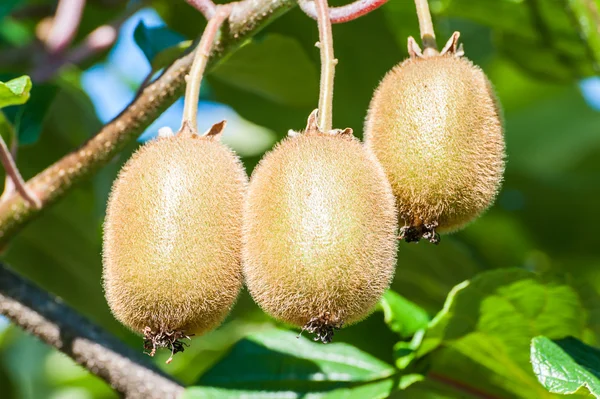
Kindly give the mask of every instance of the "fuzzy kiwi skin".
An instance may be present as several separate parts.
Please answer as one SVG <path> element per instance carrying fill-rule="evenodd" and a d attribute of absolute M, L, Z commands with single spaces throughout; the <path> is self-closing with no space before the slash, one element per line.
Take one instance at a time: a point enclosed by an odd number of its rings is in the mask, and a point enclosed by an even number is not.
<path fill-rule="evenodd" d="M 383 79 L 372 98 L 365 126 L 366 147 L 373 151 L 386 171 L 396 197 L 400 216 L 405 226 L 433 226 L 441 233 L 457 230 L 476 218 L 492 204 L 500 188 L 504 169 L 504 138 L 500 112 L 497 100 L 490 83 L 483 71 L 465 58 L 450 53 L 445 55 L 410 58 L 394 68 Z"/>
<path fill-rule="evenodd" d="M 255 301 L 269 314 L 282 321 L 300 327 L 306 327 L 311 320 L 325 317 L 339 327 L 357 322 L 369 315 L 392 279 L 395 267 L 397 239 L 397 217 L 394 197 L 383 170 L 374 157 L 351 135 L 336 135 L 308 132 L 298 136 L 285 139 L 263 158 L 252 174 L 244 215 L 244 232 L 243 261 L 246 284 Z"/>
<path fill-rule="evenodd" d="M 222 321 L 233 305 L 242 285 L 241 254 L 242 215 L 248 176 L 235 153 L 213 138 L 179 134 L 175 136 L 157 139 L 141 147 L 125 165 L 113 185 L 108 204 L 104 226 L 103 275 L 106 298 L 115 317 L 138 334 L 148 327 L 156 333 L 178 332 L 198 335 L 214 328 Z"/>

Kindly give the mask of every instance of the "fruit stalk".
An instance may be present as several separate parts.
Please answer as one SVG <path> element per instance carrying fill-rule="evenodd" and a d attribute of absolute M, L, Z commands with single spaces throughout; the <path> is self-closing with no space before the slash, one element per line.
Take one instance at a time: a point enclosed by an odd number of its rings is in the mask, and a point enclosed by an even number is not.
<path fill-rule="evenodd" d="M 209 21 L 203 33 L 199 44 L 196 50 L 193 63 L 189 73 L 187 76 L 187 81 L 182 122 L 182 131 L 186 124 L 191 128 L 194 133 L 197 129 L 197 111 L 199 99 L 201 82 L 208 62 L 215 38 L 221 26 L 231 13 L 231 6 L 227 5 L 217 7 L 216 11 Z"/>
<path fill-rule="evenodd" d="M 437 47 L 433 25 L 428 3 L 428 0 L 415 0 L 415 4 L 419 23 L 421 38 L 423 46 L 423 55 L 432 55 L 437 53 Z"/>
<path fill-rule="evenodd" d="M 319 40 L 318 47 L 320 48 L 321 66 L 321 73 L 318 120 L 318 126 L 321 131 L 326 132 L 332 130 L 332 117 L 333 97 L 335 68 L 337 61 L 334 56 L 332 31 L 327 0 L 315 0 L 319 34 Z"/>

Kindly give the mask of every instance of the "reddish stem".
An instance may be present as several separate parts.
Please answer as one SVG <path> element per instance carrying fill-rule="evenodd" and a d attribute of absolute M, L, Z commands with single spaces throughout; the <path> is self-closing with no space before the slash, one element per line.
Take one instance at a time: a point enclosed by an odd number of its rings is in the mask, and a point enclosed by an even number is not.
<path fill-rule="evenodd" d="M 90 33 L 81 44 L 73 48 L 68 54 L 66 58 L 69 63 L 78 64 L 95 55 L 111 47 L 116 41 L 118 34 L 118 26 L 102 25 Z"/>
<path fill-rule="evenodd" d="M 497 397 L 479 389 L 468 385 L 460 381 L 458 381 L 444 375 L 432 372 L 430 372 L 425 376 L 432 380 L 442 384 L 450 387 L 456 390 L 467 394 L 472 397 L 480 399 L 499 399 Z"/>
<path fill-rule="evenodd" d="M 51 79 L 65 64 L 78 64 L 110 48 L 115 42 L 117 38 L 119 29 L 123 22 L 143 6 L 144 2 L 139 2 L 135 5 L 129 7 L 125 13 L 110 24 L 100 26 L 88 34 L 86 38 L 80 43 L 74 46 L 63 54 L 52 57 L 45 57 L 41 63 L 36 68 L 30 72 L 33 82 L 43 82 Z"/>
<path fill-rule="evenodd" d="M 63 52 L 72 42 L 78 29 L 85 4 L 85 0 L 60 0 L 52 24 L 46 43 L 47 48 L 49 53 L 54 54 Z"/>
<path fill-rule="evenodd" d="M 385 4 L 389 0 L 358 0 L 348 5 L 337 7 L 329 7 L 329 15 L 331 23 L 342 23 L 351 21 L 369 13 Z M 313 19 L 317 20 L 317 13 L 315 3 L 313 0 L 300 0 L 299 5 L 303 12 Z"/>

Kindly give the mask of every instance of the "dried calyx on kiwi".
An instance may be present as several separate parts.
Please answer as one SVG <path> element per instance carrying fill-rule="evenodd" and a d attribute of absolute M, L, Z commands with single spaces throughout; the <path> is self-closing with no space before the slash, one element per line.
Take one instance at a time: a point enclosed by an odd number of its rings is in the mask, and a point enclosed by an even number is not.
<path fill-rule="evenodd" d="M 330 342 L 336 329 L 358 322 L 369 315 L 393 277 L 396 255 L 397 216 L 391 188 L 380 165 L 353 136 L 351 129 L 322 132 L 317 126 L 315 112 L 310 116 L 305 132 L 290 132 L 289 136 L 264 156 L 252 175 L 244 214 L 243 255 L 245 280 L 251 294 L 264 311 L 280 320 L 315 334 L 315 340 Z"/>
<path fill-rule="evenodd" d="M 465 58 L 462 46 L 458 46 L 459 33 L 455 32 L 440 53 L 429 47 L 422 51 L 411 37 L 408 41 L 409 58 L 388 72 L 376 90 L 370 105 L 365 126 L 365 142 L 384 167 L 395 194 L 401 223 L 401 238 L 407 241 L 418 241 L 423 238 L 435 243 L 439 243 L 439 234 L 458 230 L 477 217 L 492 204 L 499 190 L 504 170 L 504 142 L 500 108 L 491 84 L 481 69 Z"/>
<path fill-rule="evenodd" d="M 185 339 L 209 331 L 221 323 L 233 305 L 242 285 L 241 256 L 242 211 L 247 182 L 246 173 L 238 157 L 218 139 L 224 126 L 223 122 L 214 126 L 201 137 L 186 123 L 177 135 L 165 135 L 142 146 L 123 167 L 113 185 L 108 204 L 104 227 L 103 250 L 103 278 L 107 300 L 115 317 L 128 327 L 144 336 L 144 349 L 153 356 L 157 349 L 164 347 L 170 350 L 172 355 L 185 349 Z"/>

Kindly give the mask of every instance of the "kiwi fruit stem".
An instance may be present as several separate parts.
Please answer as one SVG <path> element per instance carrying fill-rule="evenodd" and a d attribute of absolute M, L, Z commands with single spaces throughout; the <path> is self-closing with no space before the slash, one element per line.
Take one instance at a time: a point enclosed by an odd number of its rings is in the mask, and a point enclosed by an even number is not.
<path fill-rule="evenodd" d="M 338 61 L 334 57 L 332 29 L 327 0 L 315 0 L 314 2 L 316 7 L 319 35 L 319 41 L 317 44 L 320 50 L 321 64 L 321 71 L 320 92 L 318 110 L 318 126 L 323 133 L 332 130 L 332 112 L 334 84 L 335 67 Z"/>
<path fill-rule="evenodd" d="M 215 14 L 209 20 L 198 45 L 195 53 L 194 60 L 189 73 L 186 77 L 187 81 L 182 121 L 182 125 L 180 129 L 181 134 L 186 131 L 193 133 L 197 133 L 197 111 L 199 99 L 201 83 L 215 38 L 223 22 L 229 17 L 231 10 L 231 5 L 218 5 Z M 212 128 L 206 133 L 210 133 L 214 130 Z"/>
<path fill-rule="evenodd" d="M 451 36 L 444 47 L 441 52 L 437 52 L 437 51 L 433 54 L 427 53 L 426 48 L 423 52 L 413 37 L 409 37 L 407 45 L 408 47 L 408 52 L 411 58 L 426 58 L 434 56 L 442 56 L 448 54 L 453 55 L 457 57 L 462 57 L 464 54 L 464 50 L 461 42 L 459 45 L 458 41 L 460 37 L 460 32 L 455 31 Z"/>
<path fill-rule="evenodd" d="M 438 54 L 436 39 L 428 3 L 428 0 L 415 0 L 415 4 L 419 23 L 421 39 L 424 47 L 423 52 L 424 56 L 432 56 Z"/>

